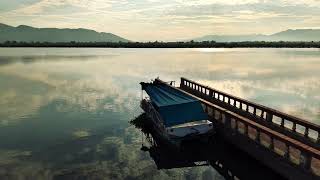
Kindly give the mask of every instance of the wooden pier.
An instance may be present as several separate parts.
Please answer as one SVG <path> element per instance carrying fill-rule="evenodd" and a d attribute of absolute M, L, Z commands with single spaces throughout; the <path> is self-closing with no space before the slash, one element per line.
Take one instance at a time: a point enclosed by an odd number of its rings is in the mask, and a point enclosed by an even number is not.
<path fill-rule="evenodd" d="M 212 122 L 216 124 L 219 135 L 225 141 L 232 144 L 236 147 L 268 167 L 285 178 L 292 180 L 307 180 L 320 179 L 320 126 L 307 121 L 284 113 L 271 108 L 260 105 L 220 91 L 181 77 L 181 82 L 179 90 L 192 96 L 200 100 L 205 110 L 208 114 Z"/>

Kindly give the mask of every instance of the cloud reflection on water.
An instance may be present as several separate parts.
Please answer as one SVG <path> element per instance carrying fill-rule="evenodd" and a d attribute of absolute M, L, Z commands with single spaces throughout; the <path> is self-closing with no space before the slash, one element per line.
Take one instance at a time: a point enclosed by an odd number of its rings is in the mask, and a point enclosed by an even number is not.
<path fill-rule="evenodd" d="M 182 76 L 195 80 L 223 91 L 309 119 L 320 124 L 320 105 L 319 101 L 320 83 L 320 54 L 319 50 L 271 49 L 208 49 L 204 50 L 198 49 L 39 49 L 24 50 L 20 53 L 12 49 L 8 52 L 4 49 L 0 49 L 0 61 L 10 56 L 0 67 L 0 139 L 1 159 L 0 166 L 5 167 L 0 173 L 0 178 L 4 174 L 18 171 L 23 179 L 28 174 L 33 173 L 26 166 L 36 167 L 37 174 L 43 178 L 71 173 L 71 175 L 95 176 L 102 175 L 114 177 L 123 177 L 132 175 L 136 178 L 146 178 L 152 175 L 163 178 L 172 177 L 187 177 L 192 173 L 200 177 L 202 172 L 208 169 L 184 169 L 180 171 L 156 171 L 155 167 L 147 156 L 139 151 L 139 133 L 134 129 L 128 127 L 127 121 L 140 113 L 139 103 L 140 93 L 139 81 L 147 81 L 158 76 L 166 80 L 178 80 Z M 28 62 L 12 59 L 23 59 L 24 55 L 28 57 Z M 119 174 L 112 174 L 110 169 Z M 35 152 L 40 155 L 34 157 Z M 27 161 L 20 160 L 26 157 Z"/>

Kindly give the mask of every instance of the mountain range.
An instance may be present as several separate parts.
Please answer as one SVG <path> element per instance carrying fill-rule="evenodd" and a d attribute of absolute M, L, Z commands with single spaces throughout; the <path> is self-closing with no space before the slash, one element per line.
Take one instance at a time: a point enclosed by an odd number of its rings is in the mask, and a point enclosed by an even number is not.
<path fill-rule="evenodd" d="M 120 42 L 118 41 L 124 42 L 128 42 L 128 40 L 116 35 L 111 33 L 97 32 L 93 30 L 85 29 L 69 29 L 47 28 L 35 28 L 30 26 L 22 25 L 15 27 L 0 23 L 0 42 L 11 41 L 17 41 L 32 42 L 30 41 L 39 42 L 69 42 L 73 41 L 78 42 Z"/>
<path fill-rule="evenodd" d="M 0 23 L 0 42 L 11 41 L 19 41 L 30 42 L 72 42 L 70 41 L 79 42 L 130 42 L 126 39 L 111 33 L 99 32 L 93 30 L 78 28 L 80 29 L 69 29 L 47 28 L 35 28 L 30 26 L 22 25 L 15 27 Z M 288 30 L 269 35 L 256 34 L 246 35 L 208 35 L 201 37 L 192 39 L 197 42 L 204 41 L 229 42 L 254 41 L 320 41 L 320 29 L 290 29 Z"/>
<path fill-rule="evenodd" d="M 294 29 L 290 29 L 288 30 L 269 35 L 256 34 L 248 35 L 208 35 L 201 37 L 193 39 L 193 40 L 198 42 L 205 41 L 227 42 L 231 42 L 252 41 L 320 41 L 320 29 L 298 29 L 292 30 Z"/>

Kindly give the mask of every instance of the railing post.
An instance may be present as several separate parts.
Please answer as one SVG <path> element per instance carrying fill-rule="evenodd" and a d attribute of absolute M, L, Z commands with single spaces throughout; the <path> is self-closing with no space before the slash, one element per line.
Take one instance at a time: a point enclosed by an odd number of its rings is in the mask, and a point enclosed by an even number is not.
<path fill-rule="evenodd" d="M 261 109 L 261 113 L 260 117 L 263 118 L 264 117 L 264 113 L 266 113 L 262 110 Z"/>
<path fill-rule="evenodd" d="M 185 85 L 185 81 L 182 77 L 181 80 L 180 87 L 186 86 Z"/>
<path fill-rule="evenodd" d="M 215 109 L 212 107 L 211 106 L 212 112 L 212 116 L 215 120 Z"/>
<path fill-rule="evenodd" d="M 254 108 L 253 113 L 256 117 L 256 109 L 257 108 L 253 107 Z"/>
<path fill-rule="evenodd" d="M 208 107 L 205 103 L 205 112 L 208 113 Z"/>
<path fill-rule="evenodd" d="M 309 136 L 309 127 L 305 127 L 305 131 L 304 135 L 307 139 Z"/>
<path fill-rule="evenodd" d="M 260 145 L 260 133 L 259 129 L 256 129 L 257 133 L 255 139 L 255 141 L 259 143 Z"/>
<path fill-rule="evenodd" d="M 296 132 L 296 123 L 295 122 L 291 122 L 293 123 L 293 127 L 292 128 L 293 132 Z"/>
<path fill-rule="evenodd" d="M 279 125 L 283 128 L 286 127 L 284 126 L 285 122 L 285 121 L 283 117 L 281 120 L 281 125 Z"/>
<path fill-rule="evenodd" d="M 308 154 L 304 152 L 301 152 L 300 157 L 300 165 L 303 169 L 308 170 L 310 170 L 311 166 L 311 159 L 312 157 Z"/>
<path fill-rule="evenodd" d="M 284 157 L 287 161 L 288 159 L 289 161 L 290 153 L 289 147 L 290 149 L 289 145 L 285 144 L 286 145 L 285 148 L 286 146 Z"/>
<path fill-rule="evenodd" d="M 215 114 L 214 112 L 215 116 L 214 114 L 214 120 L 215 118 L 218 122 L 219 118 L 220 120 L 221 112 L 217 110 Z"/>
<path fill-rule="evenodd" d="M 272 122 L 273 116 L 274 115 L 268 112 L 266 112 L 266 118 L 267 122 L 273 123 Z"/>
<path fill-rule="evenodd" d="M 273 152 L 274 148 L 274 139 L 271 135 L 270 138 L 270 143 L 269 147 Z"/>
<path fill-rule="evenodd" d="M 238 133 L 238 122 L 235 118 L 235 129 Z"/>
<path fill-rule="evenodd" d="M 247 135 L 248 135 L 248 125 L 246 124 L 244 124 L 244 134 Z"/>
<path fill-rule="evenodd" d="M 229 114 L 226 113 L 225 116 L 225 123 L 226 127 L 231 128 L 232 130 L 231 123 L 231 116 L 230 118 Z"/>
<path fill-rule="evenodd" d="M 213 95 L 213 90 L 211 89 L 209 89 L 209 97 L 212 97 Z"/>

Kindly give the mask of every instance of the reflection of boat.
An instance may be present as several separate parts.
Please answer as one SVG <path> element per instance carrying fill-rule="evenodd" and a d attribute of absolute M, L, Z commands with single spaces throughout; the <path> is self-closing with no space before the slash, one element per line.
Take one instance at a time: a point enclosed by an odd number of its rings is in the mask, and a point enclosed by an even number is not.
<path fill-rule="evenodd" d="M 236 148 L 231 144 L 227 143 L 219 134 L 215 134 L 215 139 L 210 143 L 204 143 L 200 141 L 188 141 L 181 150 L 173 149 L 165 144 L 167 142 L 159 138 L 155 132 L 155 128 L 148 122 L 152 122 L 145 112 L 131 121 L 131 124 L 135 125 L 135 127 L 141 129 L 146 136 L 147 143 L 143 144 L 141 150 L 149 152 L 150 156 L 154 161 L 158 169 L 169 169 L 202 166 L 212 166 L 219 174 L 223 176 L 225 180 L 232 180 L 236 179 L 245 180 L 268 180 L 272 179 L 281 180 L 285 179 L 263 164 L 257 160 L 251 157 L 247 154 Z M 223 179 L 218 177 L 214 179 Z"/>
<path fill-rule="evenodd" d="M 144 146 L 144 151 L 148 151 L 151 157 L 154 161 L 158 169 L 169 169 L 189 167 L 207 166 L 211 166 L 226 180 L 233 180 L 237 179 L 244 180 L 286 180 L 278 174 L 273 171 L 269 168 L 263 165 L 258 161 L 252 158 L 247 154 L 233 147 L 232 145 L 218 139 L 217 137 L 216 141 L 211 144 L 206 144 L 195 141 L 190 141 L 187 147 L 186 147 L 181 151 L 173 151 L 169 148 L 165 146 L 161 146 L 153 145 L 149 147 Z M 223 179 L 218 176 L 214 179 Z"/>
<path fill-rule="evenodd" d="M 180 91 L 174 87 L 158 79 L 150 83 L 140 83 L 142 86 L 142 90 L 146 91 L 149 96 L 149 98 L 142 99 L 141 106 L 151 120 L 155 130 L 157 136 L 176 146 L 180 146 L 183 142 L 194 139 L 206 140 L 213 135 L 214 129 L 213 124 L 208 119 L 208 115 L 204 111 L 200 102 L 200 101 Z"/>

